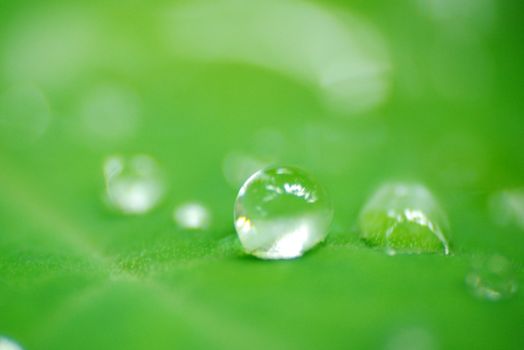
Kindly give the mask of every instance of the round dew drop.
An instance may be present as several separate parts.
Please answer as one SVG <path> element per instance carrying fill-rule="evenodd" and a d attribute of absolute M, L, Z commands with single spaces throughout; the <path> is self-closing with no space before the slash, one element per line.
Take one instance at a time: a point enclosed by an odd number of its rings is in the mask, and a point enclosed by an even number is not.
<path fill-rule="evenodd" d="M 235 227 L 241 243 L 247 253 L 263 259 L 292 259 L 300 256 L 326 238 L 334 214 L 327 194 L 317 181 L 301 170 L 289 167 L 268 167 L 253 174 L 240 189 L 235 205 Z"/>

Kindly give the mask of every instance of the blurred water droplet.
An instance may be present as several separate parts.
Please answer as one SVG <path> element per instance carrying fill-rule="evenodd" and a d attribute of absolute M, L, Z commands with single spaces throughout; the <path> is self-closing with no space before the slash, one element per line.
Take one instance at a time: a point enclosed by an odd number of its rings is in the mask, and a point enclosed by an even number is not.
<path fill-rule="evenodd" d="M 140 214 L 148 212 L 158 204 L 165 194 L 166 188 L 164 178 L 161 169 L 155 160 L 149 156 L 145 155 L 137 155 L 135 156 L 126 158 L 118 156 L 112 156 L 107 159 L 104 164 L 104 173 L 106 184 L 106 193 L 107 199 L 111 206 L 124 213 L 129 214 Z"/>
<path fill-rule="evenodd" d="M 393 255 L 399 253 L 438 253 L 449 254 L 449 242 L 443 229 L 447 226 L 447 220 L 442 210 L 431 192 L 424 185 L 416 184 L 392 183 L 384 185 L 377 190 L 368 201 L 360 215 L 359 221 L 361 236 L 369 245 L 383 247 L 388 254 Z"/>
<path fill-rule="evenodd" d="M 91 144 L 99 146 L 100 142 L 106 144 L 113 144 L 128 139 L 133 136 L 137 129 L 140 117 L 140 103 L 138 97 L 131 91 L 125 87 L 121 86 L 107 84 L 98 86 L 87 93 L 84 97 L 80 105 L 79 115 L 81 123 L 80 127 L 87 137 Z"/>
<path fill-rule="evenodd" d="M 235 205 L 235 225 L 238 236 L 246 252 L 263 259 L 289 259 L 298 257 L 321 241 L 327 236 L 333 213 L 329 200 L 326 193 L 318 182 L 302 171 L 294 168 L 282 167 L 271 167 L 259 171 L 252 175 L 240 189 Z"/>
<path fill-rule="evenodd" d="M 231 152 L 224 158 L 222 166 L 224 175 L 227 182 L 235 189 L 239 188 L 247 179 L 251 175 L 257 171 L 267 166 L 270 162 L 250 154 L 239 152 Z"/>
<path fill-rule="evenodd" d="M 472 262 L 472 269 L 467 275 L 465 281 L 471 292 L 478 298 L 491 301 L 496 301 L 509 298 L 517 292 L 518 288 L 515 271 L 510 261 L 503 256 L 499 255 L 494 255 L 489 257 L 475 257 Z"/>
<path fill-rule="evenodd" d="M 18 344 L 14 341 L 6 337 L 0 336 L 0 350 L 23 350 L 23 348 Z"/>
<path fill-rule="evenodd" d="M 373 26 L 362 19 L 347 12 L 335 11 L 328 7 L 306 1 L 270 0 L 245 2 L 228 0 L 220 0 L 206 3 L 177 5 L 165 23 L 166 33 L 175 53 L 205 60 L 233 61 L 260 66 L 283 73 L 316 88 L 328 105 L 346 112 L 359 112 L 375 107 L 384 101 L 388 93 L 390 64 L 386 47 L 381 36 Z M 197 20 L 201 25 L 195 26 Z"/>
<path fill-rule="evenodd" d="M 0 95 L 0 135 L 2 140 L 10 145 L 21 146 L 32 144 L 44 134 L 49 124 L 50 118 L 50 109 L 46 98 L 40 89 L 32 85 L 26 84 L 22 84 L 14 86 Z"/>
<path fill-rule="evenodd" d="M 211 216 L 208 209 L 202 204 L 197 202 L 191 202 L 180 205 L 176 208 L 173 215 L 176 222 L 182 228 L 198 230 L 205 229 L 209 227 Z"/>
<path fill-rule="evenodd" d="M 426 329 L 419 327 L 407 327 L 409 328 L 404 328 L 398 331 L 389 338 L 385 346 L 385 350 L 434 350 L 438 348 L 436 341 L 433 335 Z"/>
<path fill-rule="evenodd" d="M 490 213 L 493 220 L 498 226 L 507 226 L 514 225 L 524 232 L 524 188 L 519 188 L 515 189 L 510 189 L 498 192 L 491 196 L 489 204 Z"/>

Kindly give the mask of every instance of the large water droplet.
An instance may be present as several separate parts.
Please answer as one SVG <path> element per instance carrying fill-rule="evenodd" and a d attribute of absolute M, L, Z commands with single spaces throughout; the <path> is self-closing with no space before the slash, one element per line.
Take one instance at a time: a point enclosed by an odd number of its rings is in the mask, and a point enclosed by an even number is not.
<path fill-rule="evenodd" d="M 288 167 L 269 167 L 255 173 L 244 183 L 239 192 L 235 206 L 235 226 L 240 240 L 246 252 L 263 259 L 288 259 L 298 257 L 321 241 L 327 236 L 333 213 L 327 194 L 317 181 L 301 170 Z"/>
<path fill-rule="evenodd" d="M 14 341 L 6 337 L 4 337 L 0 336 L 0 350 L 23 350 L 21 346 Z"/>
<path fill-rule="evenodd" d="M 359 223 L 362 238 L 371 245 L 382 247 L 391 255 L 398 253 L 440 253 L 449 254 L 449 241 L 444 232 L 447 222 L 445 215 L 431 192 L 425 187 L 419 184 L 392 183 L 384 185 L 376 191 L 366 204 L 360 215 Z"/>
<path fill-rule="evenodd" d="M 517 292 L 518 286 L 514 269 L 511 263 L 504 257 L 500 255 L 495 255 L 488 257 L 477 257 L 473 259 L 472 266 L 472 270 L 467 274 L 465 282 L 475 296 L 479 298 L 492 301 L 496 301 L 510 297 Z"/>
<path fill-rule="evenodd" d="M 196 202 L 190 202 L 181 205 L 176 208 L 173 214 L 174 219 L 179 226 L 183 228 L 197 230 L 201 229 L 205 229 L 209 226 L 211 217 L 209 211 L 205 206 L 200 203 Z"/>
<path fill-rule="evenodd" d="M 104 172 L 106 183 L 106 193 L 108 201 L 112 206 L 123 213 L 132 214 L 139 214 L 147 212 L 157 205 L 165 194 L 165 183 L 163 175 L 156 161 L 148 155 L 137 155 L 132 157 L 127 158 L 119 156 L 112 156 L 107 159 L 104 165 Z"/>

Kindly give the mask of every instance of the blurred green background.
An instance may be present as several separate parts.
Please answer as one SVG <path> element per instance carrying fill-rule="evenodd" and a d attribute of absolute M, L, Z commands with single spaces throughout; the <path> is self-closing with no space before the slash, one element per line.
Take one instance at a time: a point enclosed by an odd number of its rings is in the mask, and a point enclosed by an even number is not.
<path fill-rule="evenodd" d="M 475 298 L 465 284 L 474 257 L 504 256 L 513 266 L 516 281 L 522 285 L 524 256 L 524 110 L 524 49 L 521 1 L 512 0 L 304 1 L 298 0 L 188 1 L 43 1 L 5 1 L 0 4 L 0 335 L 15 340 L 25 349 L 316 349 L 320 348 L 393 349 L 524 349 L 524 298 L 521 291 L 497 302 Z M 296 165 L 315 175 L 331 195 L 336 216 L 326 243 L 297 260 L 269 262 L 247 257 L 242 251 L 232 224 L 234 198 L 243 179 L 258 166 L 275 162 Z M 364 245 L 358 238 L 357 217 L 367 198 L 379 184 L 393 180 L 424 182 L 433 191 L 450 218 L 453 255 L 388 255 Z M 109 156 L 146 154 L 156 160 L 167 178 L 167 193 L 157 207 L 141 215 L 127 215 L 106 206 L 103 164 Z M 195 231 L 183 228 L 173 220 L 173 210 L 182 203 L 200 202 L 211 214 L 209 228 Z"/>

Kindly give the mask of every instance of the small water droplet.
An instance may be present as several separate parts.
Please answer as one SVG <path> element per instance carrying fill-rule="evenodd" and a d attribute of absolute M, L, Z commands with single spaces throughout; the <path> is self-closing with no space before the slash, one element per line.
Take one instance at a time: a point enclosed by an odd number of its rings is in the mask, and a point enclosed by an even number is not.
<path fill-rule="evenodd" d="M 129 214 L 140 214 L 148 212 L 158 204 L 165 194 L 165 181 L 161 170 L 156 161 L 148 155 L 137 155 L 130 157 L 112 156 L 107 159 L 104 164 L 104 173 L 106 184 L 106 193 L 107 199 L 111 206 L 124 213 Z"/>
<path fill-rule="evenodd" d="M 503 256 L 499 255 L 494 255 L 489 257 L 475 257 L 472 262 L 472 269 L 467 275 L 465 281 L 471 292 L 478 298 L 491 301 L 496 301 L 509 298 L 517 292 L 518 286 L 514 269 L 510 261 Z"/>
<path fill-rule="evenodd" d="M 19 344 L 12 340 L 6 337 L 0 336 L 0 350 L 23 350 L 23 349 Z"/>
<path fill-rule="evenodd" d="M 289 167 L 269 167 L 255 173 L 244 183 L 239 192 L 235 205 L 235 227 L 240 240 L 246 252 L 263 259 L 289 259 L 298 257 L 319 243 L 327 236 L 333 213 L 327 194 L 317 181 L 301 170 Z"/>
<path fill-rule="evenodd" d="M 447 221 L 443 212 L 431 192 L 425 187 L 419 184 L 390 183 L 384 185 L 377 190 L 368 201 L 361 213 L 359 221 L 361 236 L 369 245 L 383 247 L 388 254 L 393 255 L 399 253 L 440 253 L 449 254 L 449 242 L 443 229 L 447 226 Z"/>
<path fill-rule="evenodd" d="M 191 202 L 180 205 L 176 208 L 173 214 L 173 216 L 178 225 L 183 228 L 197 230 L 201 229 L 205 229 L 209 227 L 211 216 L 208 209 L 202 204 L 197 202 Z"/>

